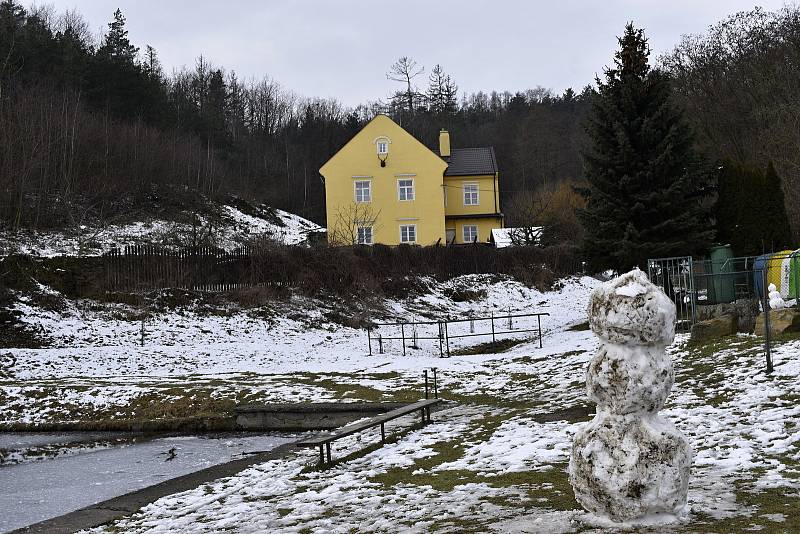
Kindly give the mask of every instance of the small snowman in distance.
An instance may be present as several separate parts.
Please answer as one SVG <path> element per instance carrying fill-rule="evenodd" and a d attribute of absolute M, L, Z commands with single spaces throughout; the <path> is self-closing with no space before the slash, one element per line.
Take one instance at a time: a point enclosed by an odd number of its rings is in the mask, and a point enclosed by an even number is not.
<path fill-rule="evenodd" d="M 783 299 L 780 292 L 776 288 L 775 284 L 770 284 L 768 287 L 769 292 L 768 294 L 769 300 L 769 304 L 771 309 L 782 309 L 786 307 L 785 301 Z"/>

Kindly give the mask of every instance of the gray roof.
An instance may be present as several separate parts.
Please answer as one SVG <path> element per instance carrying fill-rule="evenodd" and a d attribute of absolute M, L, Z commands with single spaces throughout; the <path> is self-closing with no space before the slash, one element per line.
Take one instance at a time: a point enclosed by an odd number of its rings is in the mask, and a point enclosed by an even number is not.
<path fill-rule="evenodd" d="M 493 147 L 478 147 L 476 148 L 470 148 L 452 149 L 450 157 L 442 158 L 448 163 L 448 167 L 445 172 L 445 176 L 486 175 L 498 172 L 497 164 Z"/>

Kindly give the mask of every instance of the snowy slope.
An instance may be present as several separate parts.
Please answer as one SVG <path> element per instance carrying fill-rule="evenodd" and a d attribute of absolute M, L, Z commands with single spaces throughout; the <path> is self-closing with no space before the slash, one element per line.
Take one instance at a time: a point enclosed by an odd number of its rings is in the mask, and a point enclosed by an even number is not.
<path fill-rule="evenodd" d="M 168 246 L 182 246 L 188 244 L 194 229 L 190 223 L 156 219 L 120 224 L 112 224 L 104 226 L 82 226 L 61 231 L 45 232 L 22 231 L 17 233 L 0 233 L 0 254 L 20 253 L 46 257 L 65 255 L 74 256 L 87 256 L 100 255 L 115 247 L 140 244 L 160 244 Z M 285 244 L 294 245 L 304 243 L 309 233 L 323 231 L 320 226 L 299 216 L 278 209 L 272 210 L 269 218 L 250 215 L 230 205 L 221 205 L 216 216 L 202 215 L 197 219 L 200 232 L 210 231 L 212 243 L 225 250 L 235 249 L 252 238 L 265 237 Z"/>
<path fill-rule="evenodd" d="M 16 308 L 24 322 L 41 332 L 51 340 L 51 348 L 11 350 L 17 357 L 15 377 L 22 379 L 136 374 L 150 376 L 170 376 L 179 373 L 231 373 L 235 372 L 286 373 L 298 370 L 313 372 L 349 372 L 363 368 L 368 346 L 364 331 L 332 323 L 324 317 L 331 305 L 323 301 L 298 297 L 263 310 L 240 310 L 233 308 L 226 313 L 209 314 L 190 309 L 180 309 L 156 314 L 145 321 L 146 343 L 141 347 L 141 321 L 129 318 L 136 315 L 135 308 L 117 304 L 105 305 L 91 301 L 68 301 L 63 311 L 46 310 L 30 305 L 30 297 L 20 296 Z M 479 315 L 541 312 L 550 314 L 541 321 L 544 333 L 553 332 L 582 319 L 590 290 L 599 282 L 589 277 L 569 278 L 559 289 L 544 293 L 507 278 L 493 281 L 486 275 L 467 275 L 433 288 L 431 292 L 404 300 L 388 301 L 389 319 L 436 317 L 463 318 L 474 312 Z M 368 364 L 390 370 L 417 371 L 439 360 L 438 343 L 429 340 L 403 358 L 400 342 L 385 342 L 385 355 L 373 354 Z M 465 284 L 486 290 L 485 298 L 472 302 L 454 302 L 445 295 L 452 285 Z M 467 356 L 445 360 L 456 366 L 471 365 L 473 360 L 505 358 L 504 353 L 475 358 Z M 483 338 L 466 338 L 451 341 L 451 349 L 491 340 L 491 334 Z M 451 326 L 450 336 L 469 332 L 469 323 Z M 515 323 L 514 328 L 537 325 L 534 319 L 525 324 Z"/>

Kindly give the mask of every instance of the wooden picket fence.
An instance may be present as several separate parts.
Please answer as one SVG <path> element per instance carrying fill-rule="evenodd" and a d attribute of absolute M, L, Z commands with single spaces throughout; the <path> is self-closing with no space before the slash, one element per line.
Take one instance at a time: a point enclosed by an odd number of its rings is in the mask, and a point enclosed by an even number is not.
<path fill-rule="evenodd" d="M 110 291 L 133 292 L 167 288 L 176 288 L 206 291 L 227 291 L 252 285 L 247 275 L 251 252 L 247 246 L 230 252 L 210 247 L 190 247 L 182 249 L 171 249 L 149 245 L 128 245 L 121 249 L 117 248 L 104 254 L 104 264 L 106 275 L 106 290 Z"/>
<path fill-rule="evenodd" d="M 150 245 L 131 245 L 110 250 L 102 259 L 104 290 L 132 293 L 170 288 L 204 291 L 228 291 L 253 286 L 300 290 L 305 294 L 314 295 L 324 291 L 345 295 L 370 287 L 381 286 L 389 279 L 400 279 L 409 275 L 430 276 L 443 280 L 466 274 L 508 274 L 526 283 L 535 283 L 542 272 L 546 276 L 576 273 L 580 267 L 573 250 L 569 248 L 538 249 L 530 247 L 498 250 L 482 246 L 450 247 L 307 247 L 285 246 L 257 242 L 229 252 L 211 247 L 193 247 L 173 249 Z"/>

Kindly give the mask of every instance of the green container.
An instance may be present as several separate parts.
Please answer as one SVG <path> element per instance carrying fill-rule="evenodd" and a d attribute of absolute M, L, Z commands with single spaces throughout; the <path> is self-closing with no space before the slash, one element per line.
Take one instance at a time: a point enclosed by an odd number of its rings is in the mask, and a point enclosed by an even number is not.
<path fill-rule="evenodd" d="M 735 301 L 735 279 L 733 261 L 733 252 L 730 245 L 719 245 L 711 248 L 710 253 L 712 278 L 713 282 L 714 300 L 718 303 L 729 303 Z"/>

